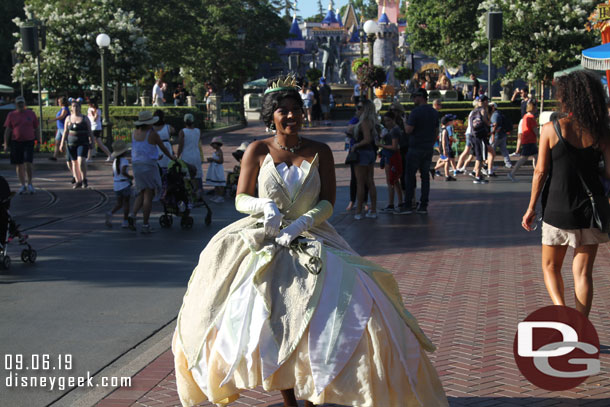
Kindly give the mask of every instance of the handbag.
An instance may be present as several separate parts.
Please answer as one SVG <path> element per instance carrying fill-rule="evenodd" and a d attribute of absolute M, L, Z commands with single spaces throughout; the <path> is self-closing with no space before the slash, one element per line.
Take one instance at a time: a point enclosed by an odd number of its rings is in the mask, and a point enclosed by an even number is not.
<path fill-rule="evenodd" d="M 577 174 L 580 180 L 584 190 L 592 206 L 592 216 L 595 226 L 603 232 L 606 233 L 610 233 L 610 204 L 607 197 L 603 195 L 593 195 L 577 166 L 575 166 Z M 556 118 L 553 122 L 554 127 L 560 143 L 562 143 L 568 152 L 568 156 L 573 164 L 575 162 L 569 149 L 566 145 L 566 143 L 563 139 L 561 129 Z"/>
<path fill-rule="evenodd" d="M 347 155 L 345 160 L 345 164 L 350 165 L 348 164 L 353 164 L 357 163 L 359 159 L 359 155 L 358 151 L 350 151 Z"/>

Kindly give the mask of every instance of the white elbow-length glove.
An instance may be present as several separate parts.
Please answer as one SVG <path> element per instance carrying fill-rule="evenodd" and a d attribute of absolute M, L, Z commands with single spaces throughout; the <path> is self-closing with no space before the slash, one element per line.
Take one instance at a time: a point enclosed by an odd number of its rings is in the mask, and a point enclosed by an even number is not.
<path fill-rule="evenodd" d="M 256 198 L 244 193 L 237 195 L 235 202 L 236 209 L 240 212 L 252 215 L 263 215 L 263 224 L 266 237 L 274 237 L 278 235 L 283 216 L 280 212 L 277 206 L 271 199 L 265 198 Z"/>
<path fill-rule="evenodd" d="M 311 228 L 320 224 L 332 216 L 333 210 L 332 204 L 326 200 L 322 200 L 313 208 L 298 218 L 285 228 L 281 230 L 275 240 L 277 244 L 287 247 L 289 247 L 291 242 L 300 235 Z"/>

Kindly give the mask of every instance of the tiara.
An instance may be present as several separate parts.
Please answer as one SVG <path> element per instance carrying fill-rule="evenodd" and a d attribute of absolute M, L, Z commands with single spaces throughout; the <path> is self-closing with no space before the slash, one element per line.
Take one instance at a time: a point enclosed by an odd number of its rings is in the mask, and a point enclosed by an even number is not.
<path fill-rule="evenodd" d="M 285 77 L 285 79 L 281 79 L 281 78 L 274 82 L 272 82 L 270 86 L 265 90 L 264 94 L 280 91 L 292 89 L 297 89 L 297 83 L 296 79 L 294 75 L 290 74 Z"/>

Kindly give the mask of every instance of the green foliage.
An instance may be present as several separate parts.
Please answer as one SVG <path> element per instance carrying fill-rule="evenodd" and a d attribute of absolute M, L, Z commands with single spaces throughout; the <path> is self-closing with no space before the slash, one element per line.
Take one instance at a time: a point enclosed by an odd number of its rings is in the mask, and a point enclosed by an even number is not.
<path fill-rule="evenodd" d="M 365 21 L 369 19 L 376 19 L 378 15 L 378 6 L 376 0 L 353 0 L 352 3 L 355 10 L 361 17 L 362 15 Z"/>
<path fill-rule="evenodd" d="M 363 57 L 365 58 L 357 58 L 353 60 L 352 64 L 351 69 L 354 74 L 357 74 L 359 68 L 364 64 L 368 65 L 369 64 L 369 60 L 368 57 Z"/>
<path fill-rule="evenodd" d="M 401 82 L 401 83 L 411 78 L 413 74 L 411 69 L 406 67 L 397 67 L 395 70 L 394 74 L 395 78 Z"/>
<path fill-rule="evenodd" d="M 416 2 L 411 1 L 406 11 L 408 40 L 411 45 L 412 50 L 419 50 L 429 55 L 433 55 L 440 59 L 444 59 L 449 66 L 457 66 L 463 64 L 474 64 L 479 62 L 484 55 L 484 49 L 478 46 L 473 48 L 472 44 L 475 40 L 475 30 L 473 26 L 476 20 L 483 12 L 477 9 L 479 0 L 425 0 Z"/>
<path fill-rule="evenodd" d="M 487 0 L 480 3 L 479 12 L 493 7 L 498 8 L 503 12 L 503 38 L 493 43 L 493 63 L 507 68 L 506 80 L 520 78 L 532 81 L 551 81 L 555 71 L 566 69 L 579 63 L 581 50 L 595 45 L 599 36 L 599 32 L 587 32 L 584 27 L 588 17 L 598 2 L 590 0 L 543 0 L 534 2 L 527 0 Z M 477 38 L 472 47 L 487 47 L 485 36 L 485 20 L 483 14 L 479 19 Z"/>
<path fill-rule="evenodd" d="M 369 66 L 368 63 L 364 63 L 359 66 L 356 72 L 356 76 L 362 88 L 366 89 L 380 87 L 386 80 L 386 72 L 383 67 L 377 66 Z"/>
<path fill-rule="evenodd" d="M 181 47 L 184 54 L 181 75 L 191 83 L 210 81 L 218 90 L 225 89 L 237 96 L 241 91 L 243 83 L 254 75 L 259 64 L 274 61 L 278 58 L 276 49 L 270 44 L 283 42 L 288 35 L 289 25 L 275 13 L 268 0 L 225 0 L 221 1 L 206 1 L 202 11 L 196 14 L 195 30 Z M 240 29 L 244 31 L 245 37 L 242 44 L 236 34 Z M 246 22 L 257 22 L 250 25 Z"/>
<path fill-rule="evenodd" d="M 11 77 L 12 65 L 12 60 L 11 51 L 13 50 L 16 40 L 13 36 L 13 33 L 19 29 L 11 20 L 16 17 L 24 17 L 23 4 L 24 6 L 24 0 L 12 0 L 10 1 L 4 1 L 2 6 L 3 10 L 0 14 L 0 83 L 9 85 L 13 82 Z"/>
<path fill-rule="evenodd" d="M 319 69 L 315 68 L 312 68 L 306 71 L 306 77 L 310 83 L 318 83 L 319 79 L 322 77 L 322 73 Z"/>
<path fill-rule="evenodd" d="M 45 24 L 47 30 L 46 47 L 41 53 L 41 69 L 42 85 L 48 88 L 65 90 L 78 88 L 87 89 L 94 84 L 100 84 L 101 80 L 100 55 L 96 40 L 97 35 L 103 31 L 110 36 L 111 42 L 105 54 L 107 63 L 109 81 L 126 82 L 141 76 L 149 56 L 146 46 L 147 41 L 133 12 L 117 9 L 114 0 L 91 0 L 75 9 L 64 13 L 65 6 L 60 2 L 47 4 L 36 1 L 25 5 L 26 15 L 33 15 Z M 22 61 L 13 67 L 13 78 L 17 81 L 22 75 L 25 83 L 36 84 L 36 61 L 32 54 L 25 54 Z M 15 35 L 18 39 L 15 48 L 17 52 L 23 53 L 18 31 Z M 17 26 L 23 25 L 23 20 L 15 17 L 14 22 Z M 100 27 L 93 30 L 92 27 Z"/>

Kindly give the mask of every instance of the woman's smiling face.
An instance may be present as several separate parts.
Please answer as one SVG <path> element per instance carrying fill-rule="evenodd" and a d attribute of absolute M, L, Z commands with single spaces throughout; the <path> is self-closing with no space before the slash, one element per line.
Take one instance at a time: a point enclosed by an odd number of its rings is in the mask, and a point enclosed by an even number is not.
<path fill-rule="evenodd" d="M 298 135 L 303 123 L 303 110 L 299 102 L 297 102 L 293 97 L 287 97 L 282 99 L 279 104 L 273 115 L 273 120 L 278 134 L 293 135 Z"/>

